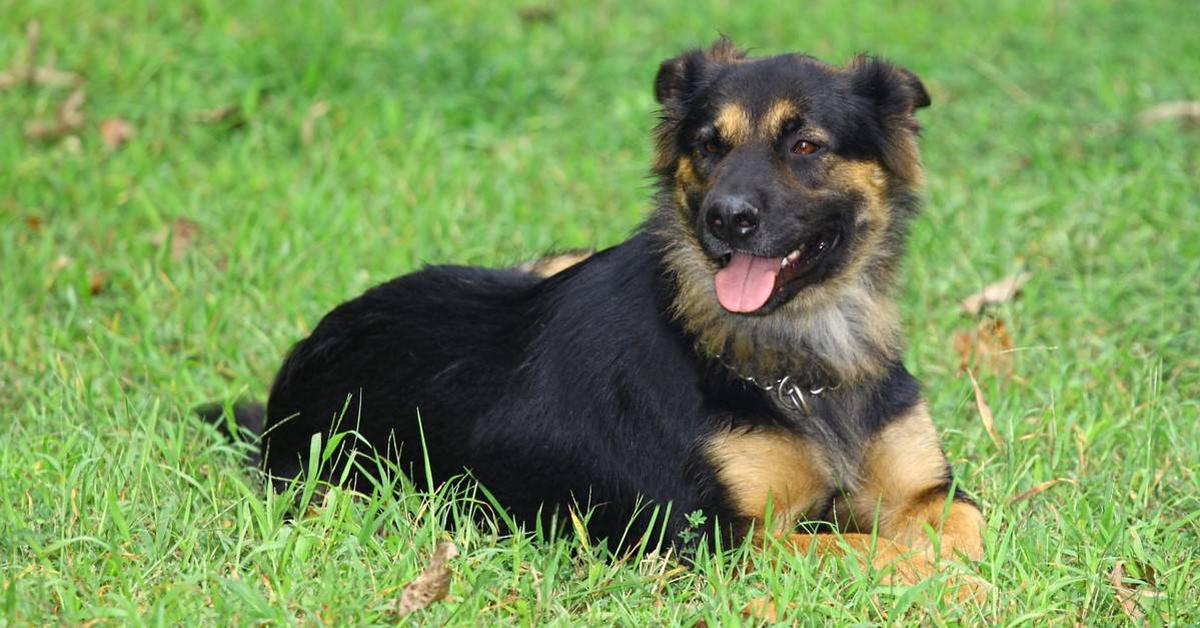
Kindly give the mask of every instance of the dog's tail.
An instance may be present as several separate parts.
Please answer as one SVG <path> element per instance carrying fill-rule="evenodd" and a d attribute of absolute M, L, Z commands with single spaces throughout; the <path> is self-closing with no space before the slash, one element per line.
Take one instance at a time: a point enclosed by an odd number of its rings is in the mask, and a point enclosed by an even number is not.
<path fill-rule="evenodd" d="M 239 401 L 230 406 L 217 402 L 202 405 L 194 409 L 194 412 L 207 422 L 213 425 L 233 442 L 246 444 L 251 448 L 248 454 L 248 462 L 254 466 L 260 466 L 262 460 L 259 442 L 264 430 L 266 414 L 266 407 L 262 402 L 248 401 Z M 230 411 L 227 415 L 227 407 Z"/>

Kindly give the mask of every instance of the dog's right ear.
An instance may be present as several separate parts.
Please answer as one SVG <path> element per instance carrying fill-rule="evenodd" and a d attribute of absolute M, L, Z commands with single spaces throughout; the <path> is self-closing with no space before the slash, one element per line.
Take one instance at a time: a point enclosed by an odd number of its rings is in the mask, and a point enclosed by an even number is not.
<path fill-rule="evenodd" d="M 697 49 L 686 52 L 661 64 L 655 80 L 655 98 L 661 104 L 665 105 L 687 99 L 694 94 L 703 83 L 711 68 L 723 63 L 733 62 L 745 58 L 745 53 L 737 49 L 730 39 L 722 36 L 706 50 Z"/>

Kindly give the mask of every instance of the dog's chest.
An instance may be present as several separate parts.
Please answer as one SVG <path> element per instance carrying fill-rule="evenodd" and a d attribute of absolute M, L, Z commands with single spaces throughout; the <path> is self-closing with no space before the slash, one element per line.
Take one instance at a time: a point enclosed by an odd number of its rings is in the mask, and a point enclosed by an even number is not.
<path fill-rule="evenodd" d="M 858 481 L 858 464 L 847 456 L 848 451 L 831 449 L 817 439 L 785 426 L 773 425 L 748 428 L 736 427 L 718 432 L 707 440 L 705 452 L 730 503 L 738 515 L 762 522 L 782 531 L 798 520 L 820 518 L 837 492 L 851 490 Z"/>

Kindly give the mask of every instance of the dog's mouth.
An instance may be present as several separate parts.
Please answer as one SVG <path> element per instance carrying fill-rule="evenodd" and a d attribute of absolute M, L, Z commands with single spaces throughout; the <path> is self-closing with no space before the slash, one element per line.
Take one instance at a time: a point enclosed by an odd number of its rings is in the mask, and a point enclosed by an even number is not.
<path fill-rule="evenodd" d="M 714 276 L 714 283 L 719 303 L 728 311 L 738 313 L 749 313 L 759 311 L 776 295 L 801 287 L 817 268 L 841 243 L 841 232 L 834 227 L 820 232 L 781 257 L 767 257 L 739 251 L 732 251 L 719 258 L 720 268 Z"/>

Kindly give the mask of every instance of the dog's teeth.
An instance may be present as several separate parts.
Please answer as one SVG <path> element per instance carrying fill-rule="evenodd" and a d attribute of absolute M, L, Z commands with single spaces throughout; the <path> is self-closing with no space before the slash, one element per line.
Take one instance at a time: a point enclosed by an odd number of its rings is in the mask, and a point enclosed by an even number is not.
<path fill-rule="evenodd" d="M 791 263 L 795 261 L 799 258 L 801 250 L 797 249 L 788 254 L 784 259 L 781 265 L 786 265 Z"/>

